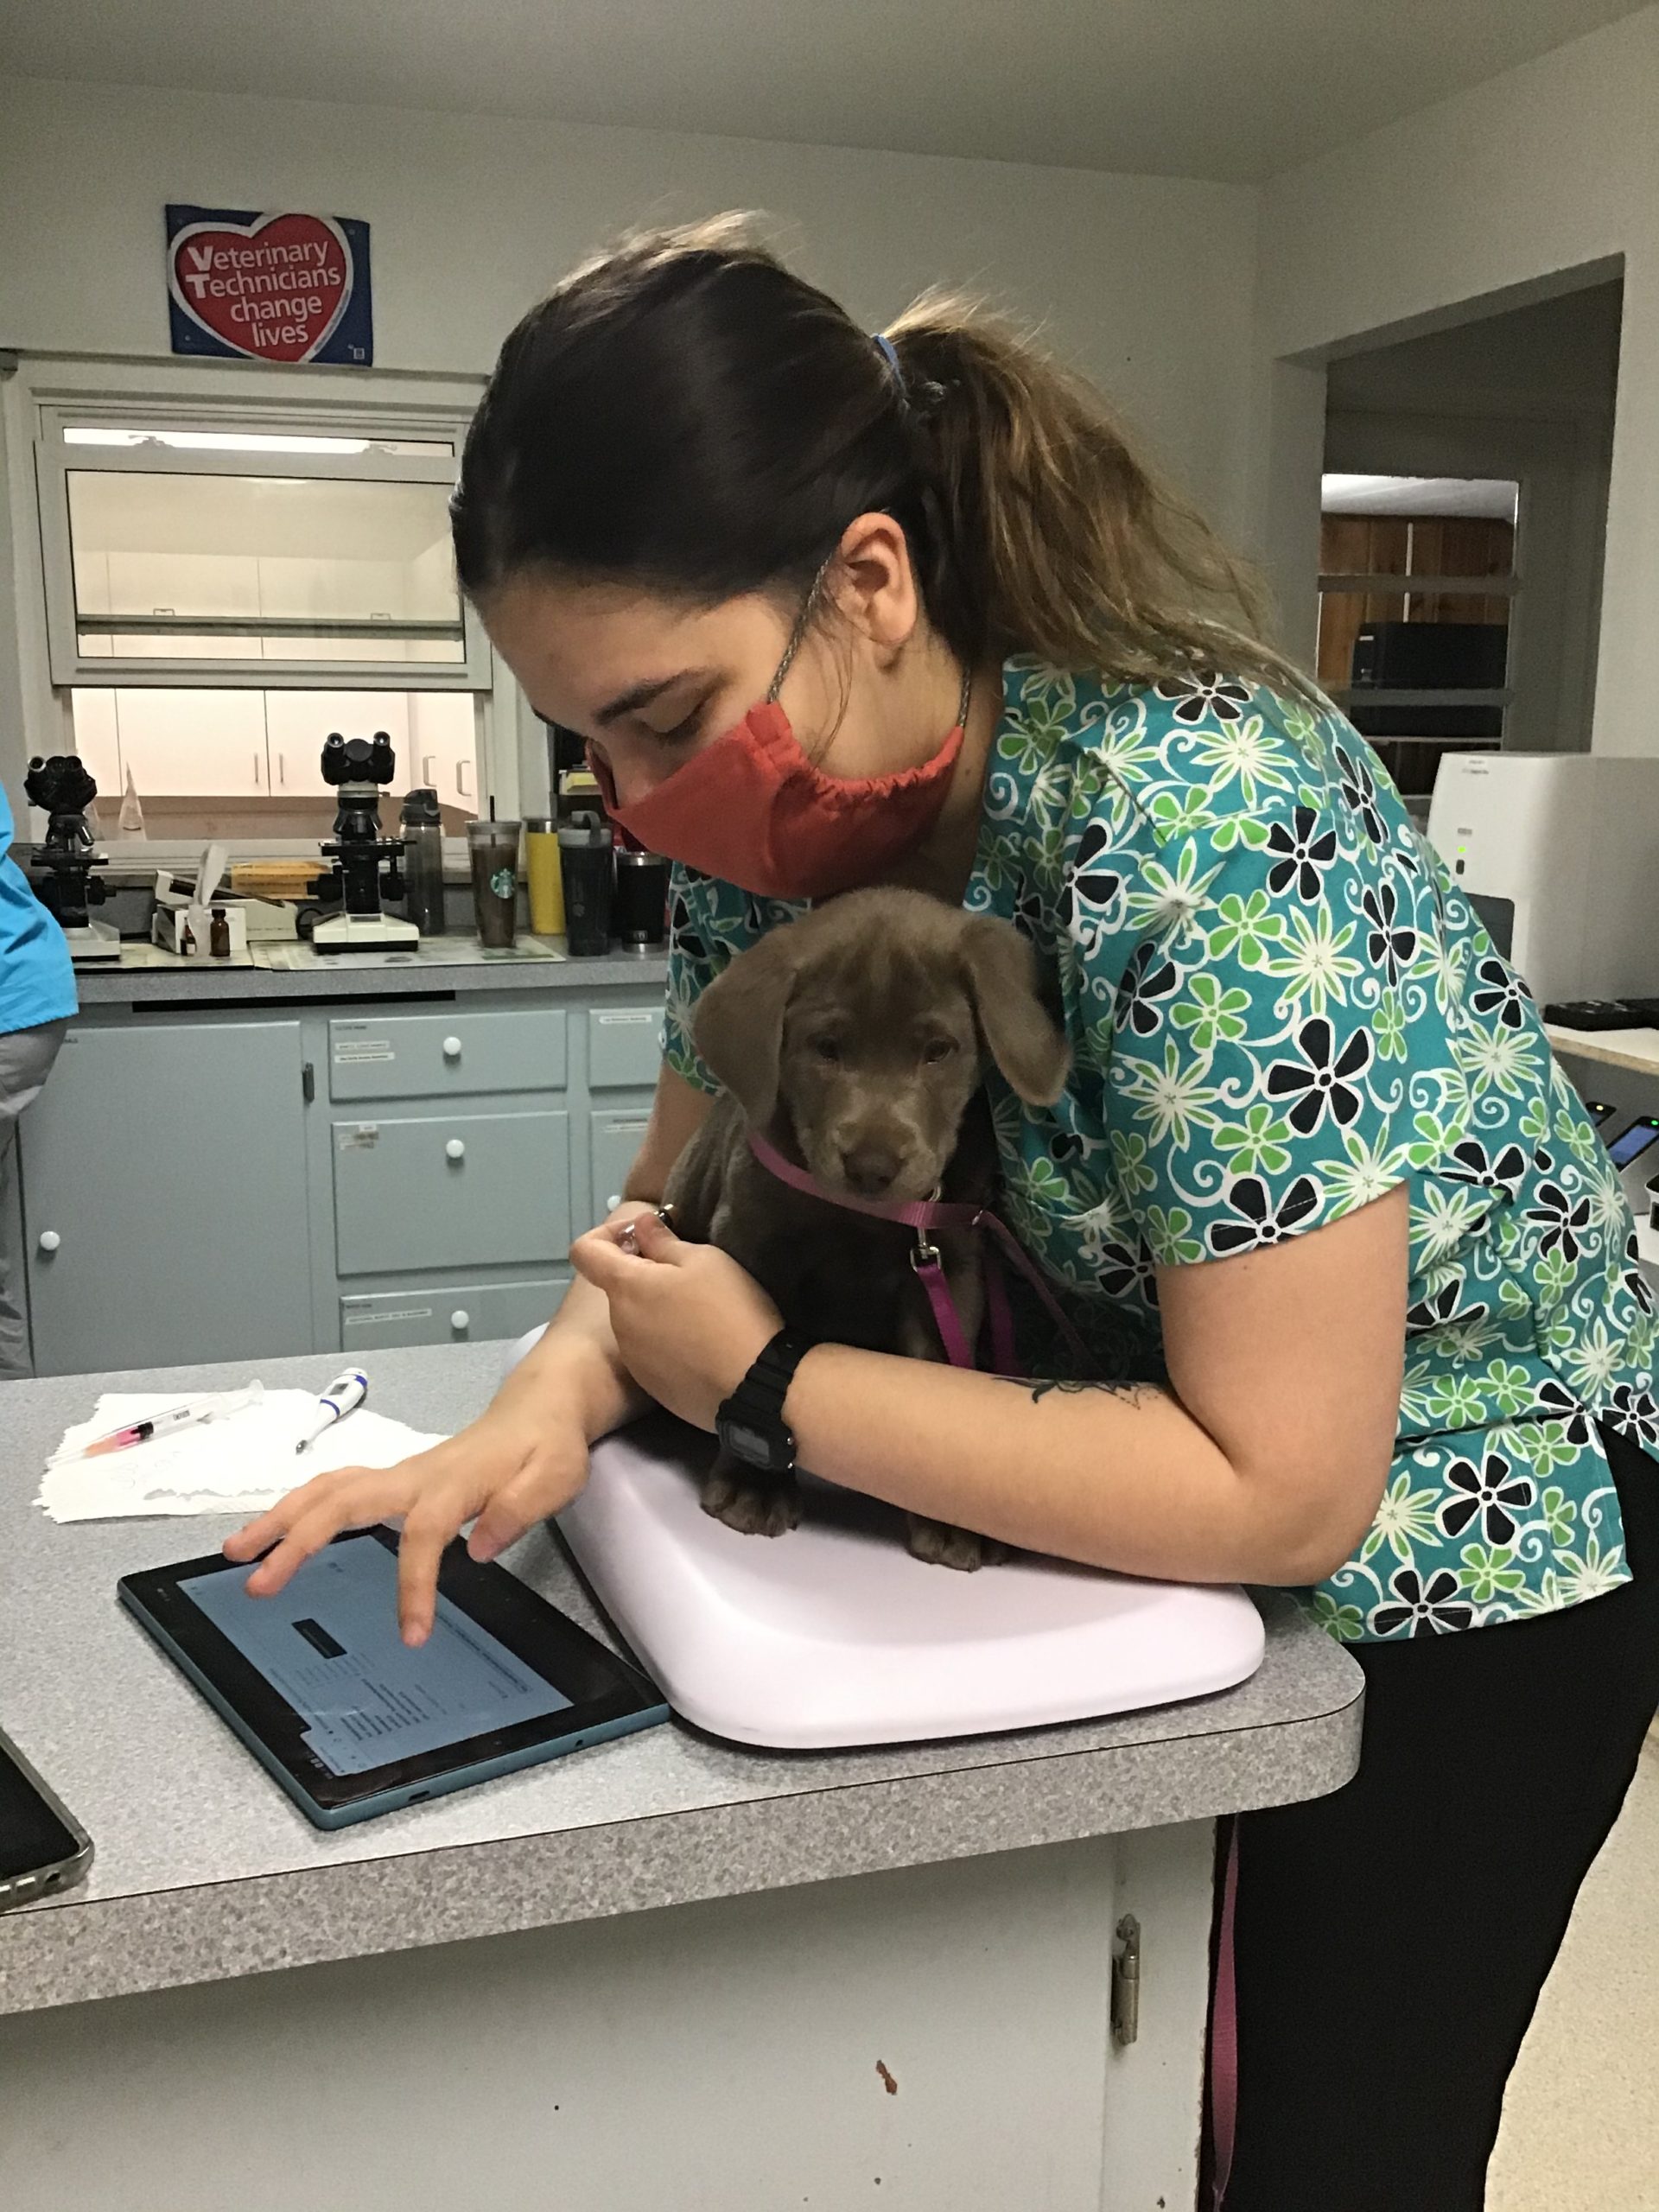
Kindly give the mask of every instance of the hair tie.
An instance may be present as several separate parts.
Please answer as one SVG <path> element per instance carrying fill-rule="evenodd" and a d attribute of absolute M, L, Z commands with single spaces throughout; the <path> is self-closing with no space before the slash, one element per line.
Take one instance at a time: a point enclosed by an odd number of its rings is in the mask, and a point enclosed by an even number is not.
<path fill-rule="evenodd" d="M 879 333 L 873 334 L 873 342 L 883 356 L 899 385 L 902 395 L 905 390 L 905 377 L 893 344 L 887 335 Z"/>

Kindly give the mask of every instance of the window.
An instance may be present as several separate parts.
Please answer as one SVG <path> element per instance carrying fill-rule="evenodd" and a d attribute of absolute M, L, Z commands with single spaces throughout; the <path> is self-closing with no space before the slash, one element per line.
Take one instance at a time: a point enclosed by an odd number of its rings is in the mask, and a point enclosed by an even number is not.
<path fill-rule="evenodd" d="M 497 672 L 487 639 L 454 580 L 448 517 L 466 411 L 308 407 L 283 399 L 233 400 L 228 378 L 224 398 L 41 395 L 34 416 L 46 658 L 72 742 L 99 782 L 101 833 L 117 836 L 124 791 L 136 792 L 149 840 L 307 841 L 328 836 L 337 799 L 319 770 L 324 738 L 389 733 L 398 765 L 390 798 L 421 784 L 436 788 L 448 830 L 458 836 L 491 790 L 516 803 L 517 759 L 485 773 Z M 511 747 L 518 721 L 511 709 L 498 717 Z"/>

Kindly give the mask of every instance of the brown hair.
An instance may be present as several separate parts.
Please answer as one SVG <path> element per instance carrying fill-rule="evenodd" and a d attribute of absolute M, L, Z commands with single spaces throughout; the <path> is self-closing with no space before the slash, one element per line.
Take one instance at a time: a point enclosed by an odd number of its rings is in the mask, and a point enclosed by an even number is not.
<path fill-rule="evenodd" d="M 790 272 L 740 216 L 638 236 L 576 270 L 508 336 L 468 435 L 452 514 L 460 579 L 474 594 L 528 568 L 636 581 L 709 604 L 747 590 L 804 591 L 856 514 L 890 512 L 905 526 L 928 616 L 955 652 L 969 663 L 1025 650 L 1063 668 L 1142 683 L 1218 667 L 1298 690 L 1306 682 L 1262 639 L 1262 600 L 1252 577 L 1196 512 L 1139 457 L 1102 396 L 1011 323 L 953 294 L 925 296 L 874 340 L 829 296 Z"/>

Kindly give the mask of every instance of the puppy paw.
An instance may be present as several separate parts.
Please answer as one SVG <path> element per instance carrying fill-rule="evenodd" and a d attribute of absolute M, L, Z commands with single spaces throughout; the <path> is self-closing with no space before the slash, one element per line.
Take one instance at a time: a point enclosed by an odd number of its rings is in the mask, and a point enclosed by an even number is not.
<path fill-rule="evenodd" d="M 777 1536 L 798 1527 L 801 1519 L 800 1491 L 793 1480 L 769 1478 L 725 1466 L 715 1466 L 704 1481 L 700 1498 L 704 1510 L 739 1533 Z"/>
<path fill-rule="evenodd" d="M 1003 1561 L 1007 1558 L 1007 1548 L 1001 1543 L 963 1529 L 919 1516 L 907 1516 L 908 1548 L 912 1555 L 924 1561 L 967 1572 Z"/>

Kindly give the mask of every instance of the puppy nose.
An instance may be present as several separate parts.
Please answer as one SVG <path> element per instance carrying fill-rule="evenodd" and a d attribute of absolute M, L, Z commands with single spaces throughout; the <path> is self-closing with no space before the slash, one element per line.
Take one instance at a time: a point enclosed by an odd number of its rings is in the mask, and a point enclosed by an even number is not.
<path fill-rule="evenodd" d="M 866 1143 L 846 1149 L 842 1157 L 848 1185 L 856 1194 L 868 1198 L 879 1198 L 885 1194 L 897 1178 L 901 1164 L 898 1154 L 889 1148 L 876 1143 Z"/>

